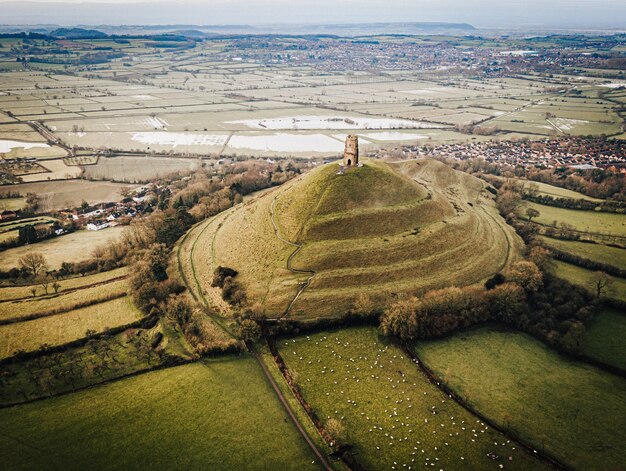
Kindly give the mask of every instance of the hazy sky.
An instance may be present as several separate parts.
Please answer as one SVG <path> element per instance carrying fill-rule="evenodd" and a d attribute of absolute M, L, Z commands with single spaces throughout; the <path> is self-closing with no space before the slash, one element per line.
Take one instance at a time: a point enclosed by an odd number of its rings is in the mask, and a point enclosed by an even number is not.
<path fill-rule="evenodd" d="M 8 0 L 0 0 L 0 23 L 7 24 L 27 23 L 90 24 L 238 24 L 297 23 L 408 22 L 432 21 L 467 22 L 479 27 L 529 25 L 554 27 L 593 28 L 605 27 L 626 29 L 626 0 L 203 0 L 155 0 L 148 2 L 137 0 L 42 0 L 36 2 Z"/>

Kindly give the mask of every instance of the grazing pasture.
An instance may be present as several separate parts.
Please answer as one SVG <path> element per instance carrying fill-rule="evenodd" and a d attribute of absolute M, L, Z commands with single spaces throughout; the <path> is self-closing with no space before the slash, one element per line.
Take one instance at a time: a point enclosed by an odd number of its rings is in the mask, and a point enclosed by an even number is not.
<path fill-rule="evenodd" d="M 516 181 L 523 185 L 524 190 L 527 191 L 532 188 L 536 188 L 539 195 L 547 195 L 556 198 L 564 198 L 577 200 L 582 199 L 588 201 L 598 202 L 599 203 L 603 201 L 602 199 L 590 197 L 582 193 L 540 182 L 526 180 L 516 179 Z"/>
<path fill-rule="evenodd" d="M 64 396 L 0 410 L 0 420 L 10 433 L 0 436 L 4 465 L 9 469 L 59 468 L 80 470 L 104 462 L 109 470 L 125 470 L 143 463 L 154 469 L 242 469 L 253 467 L 260 470 L 316 470 L 320 467 L 282 408 L 252 357 L 210 360 L 148 373 Z"/>
<path fill-rule="evenodd" d="M 113 328 L 129 324 L 139 319 L 143 316 L 133 305 L 128 296 L 73 310 L 52 316 L 4 325 L 0 325 L 0 359 L 11 356 L 18 351 L 30 352 L 40 349 L 42 345 L 57 346 L 77 340 L 86 336 L 86 332 L 101 333 Z"/>
<path fill-rule="evenodd" d="M 527 335 L 485 328 L 459 334 L 447 339 L 417 343 L 416 349 L 422 360 L 457 393 L 488 417 L 575 469 L 604 469 L 619 468 L 626 460 L 626 451 L 622 445 L 626 439 L 626 412 L 623 403 L 626 392 L 626 380 L 583 363 L 567 360 Z"/>
<path fill-rule="evenodd" d="M 544 465 L 509 439 L 483 423 L 431 384 L 419 369 L 401 349 L 381 339 L 374 328 L 359 328 L 325 332 L 289 339 L 282 339 L 277 345 L 284 360 L 295 378 L 304 397 L 324 425 L 332 419 L 339 422 L 345 430 L 343 441 L 351 444 L 356 458 L 365 469 L 418 469 L 434 466 L 438 469 L 500 469 L 502 464 L 508 469 L 543 469 Z M 489 452 L 497 455 L 496 460 L 488 457 Z"/>
<path fill-rule="evenodd" d="M 108 180 L 130 182 L 142 182 L 172 173 L 181 172 L 193 172 L 197 170 L 202 166 L 202 162 L 198 159 L 171 158 L 159 157 L 137 157 L 122 156 L 111 158 L 100 158 L 97 164 L 86 167 L 84 176 L 89 179 L 102 180 Z"/>

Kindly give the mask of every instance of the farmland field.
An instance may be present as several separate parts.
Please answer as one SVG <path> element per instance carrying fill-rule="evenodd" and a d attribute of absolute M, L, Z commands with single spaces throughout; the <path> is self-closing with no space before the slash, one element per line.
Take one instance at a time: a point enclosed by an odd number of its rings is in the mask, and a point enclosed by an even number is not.
<path fill-rule="evenodd" d="M 252 466 L 256 469 L 291 469 L 296 470 L 319 469 L 312 455 L 281 407 L 253 359 L 247 357 L 203 361 L 188 365 L 150 373 L 65 396 L 0 410 L 0 420 L 9 432 L 0 436 L 0 446 L 7 469 L 82 469 L 104 463 L 109 471 L 135 468 L 138 463 L 148 463 L 152 469 L 244 469 Z"/>
<path fill-rule="evenodd" d="M 2 257 L 0 261 L 0 269 L 5 270 L 18 266 L 20 258 L 29 253 L 37 252 L 42 254 L 46 259 L 51 269 L 58 269 L 63 262 L 79 262 L 90 258 L 94 249 L 99 246 L 104 245 L 119 238 L 124 230 L 124 226 L 119 226 L 98 231 L 82 230 L 39 242 L 35 244 L 13 248 L 2 252 Z"/>
<path fill-rule="evenodd" d="M 609 309 L 603 309 L 596 317 L 588 328 L 584 354 L 602 362 L 619 367 L 626 370 L 626 345 L 624 341 L 626 334 L 626 315 L 615 310 Z"/>
<path fill-rule="evenodd" d="M 84 337 L 87 330 L 100 333 L 113 328 L 129 324 L 139 319 L 143 316 L 132 304 L 128 297 L 124 297 L 113 300 L 43 318 L 0 326 L 0 359 L 13 355 L 17 351 L 23 351 L 28 352 L 37 350 L 44 344 L 54 346 L 65 344 Z"/>
<path fill-rule="evenodd" d="M 79 180 L 65 181 L 28 183 L 14 185 L 0 186 L 0 193 L 14 192 L 18 192 L 22 195 L 29 193 L 34 193 L 38 195 L 40 199 L 40 206 L 42 211 L 49 211 L 55 209 L 62 209 L 79 206 L 84 200 L 91 204 L 120 200 L 122 199 L 120 190 L 128 185 L 108 182 L 94 182 Z M 0 207 L 3 201 L 0 200 Z"/>
<path fill-rule="evenodd" d="M 540 237 L 540 240 L 544 242 L 547 246 L 566 252 L 597 262 L 615 266 L 626 270 L 626 249 L 597 244 L 574 241 L 555 239 L 547 237 Z"/>
<path fill-rule="evenodd" d="M 505 463 L 507 469 L 543 469 L 544 465 L 507 438 L 484 424 L 437 389 L 400 349 L 379 338 L 374 328 L 359 328 L 324 332 L 308 336 L 280 340 L 277 345 L 288 367 L 297 376 L 297 383 L 304 397 L 324 424 L 332 418 L 341 422 L 345 428 L 357 460 L 367 469 L 403 469 L 435 466 L 439 469 L 500 469 L 499 464 Z M 486 456 L 490 451 L 500 456 L 495 461 Z"/>
<path fill-rule="evenodd" d="M 601 199 L 590 197 L 582 193 L 536 181 L 523 180 L 517 179 L 516 181 L 520 183 L 524 186 L 524 190 L 535 187 L 540 195 L 547 195 L 556 198 L 579 199 L 601 203 L 603 200 Z"/>
<path fill-rule="evenodd" d="M 9 319 L 11 320 L 43 313 L 67 311 L 74 309 L 77 306 L 98 301 L 103 301 L 122 296 L 127 290 L 127 281 L 123 279 L 101 285 L 72 291 L 65 293 L 61 291 L 58 295 L 54 294 L 53 288 L 49 286 L 48 290 L 50 294 L 47 296 L 41 296 L 45 291 L 40 285 L 37 293 L 38 297 L 34 297 L 18 301 L 12 301 L 0 303 L 0 319 L 5 320 Z"/>
<path fill-rule="evenodd" d="M 77 276 L 70 278 L 62 279 L 58 281 L 59 285 L 58 293 L 62 294 L 70 290 L 74 290 L 84 288 L 92 285 L 104 283 L 117 278 L 122 278 L 126 276 L 128 272 L 126 267 L 85 276 Z M 13 286 L 5 285 L 0 287 L 0 300 L 4 301 L 22 298 L 32 297 L 31 288 L 36 287 L 39 296 L 43 291 L 41 285 L 36 284 L 34 285 Z M 54 291 L 50 288 L 50 292 Z"/>
<path fill-rule="evenodd" d="M 622 214 L 606 213 L 587 211 L 573 210 L 538 204 L 530 202 L 525 202 L 524 205 L 539 211 L 540 215 L 534 218 L 533 221 L 545 225 L 552 225 L 556 220 L 557 224 L 566 223 L 572 226 L 575 230 L 583 232 L 621 236 L 623 237 L 626 232 L 626 215 Z"/>
<path fill-rule="evenodd" d="M 135 182 L 144 181 L 177 172 L 191 172 L 197 170 L 202 164 L 196 159 L 169 158 L 157 157 L 129 157 L 122 156 L 113 158 L 100 158 L 97 164 L 86 167 L 85 174 L 85 178 L 100 180 L 109 180 Z"/>
<path fill-rule="evenodd" d="M 459 394 L 493 420 L 531 442 L 538 448 L 547 451 L 575 469 L 605 469 L 618 468 L 626 461 L 626 451 L 622 445 L 626 438 L 623 425 L 626 421 L 623 399 L 626 392 L 626 380 L 584 364 L 566 360 L 525 334 L 505 332 L 489 329 L 479 329 L 442 340 L 421 342 L 415 347 L 422 360 Z"/>
<path fill-rule="evenodd" d="M 583 287 L 590 291 L 593 291 L 593 279 L 596 272 L 567 263 L 559 261 L 555 261 L 553 271 L 556 276 L 572 283 Z M 615 276 L 609 276 L 611 283 L 605 296 L 623 301 L 626 301 L 626 280 Z"/>
<path fill-rule="evenodd" d="M 24 198 L 0 198 L 0 212 L 6 210 L 17 210 L 22 209 L 26 206 L 26 202 Z"/>

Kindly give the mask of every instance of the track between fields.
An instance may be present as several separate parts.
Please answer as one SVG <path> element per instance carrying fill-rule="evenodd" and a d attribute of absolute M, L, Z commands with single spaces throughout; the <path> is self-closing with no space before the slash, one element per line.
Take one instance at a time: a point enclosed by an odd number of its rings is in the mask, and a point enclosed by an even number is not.
<path fill-rule="evenodd" d="M 277 384 L 262 359 L 260 354 L 251 348 L 250 349 L 261 368 L 264 374 L 284 408 L 287 412 L 291 420 L 315 455 L 319 460 L 321 464 L 326 471 L 334 471 L 327 459 L 311 439 L 297 418 Z"/>

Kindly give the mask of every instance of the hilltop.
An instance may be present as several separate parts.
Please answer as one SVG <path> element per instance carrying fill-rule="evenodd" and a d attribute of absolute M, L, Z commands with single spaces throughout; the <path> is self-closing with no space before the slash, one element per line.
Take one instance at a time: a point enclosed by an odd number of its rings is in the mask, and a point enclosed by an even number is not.
<path fill-rule="evenodd" d="M 231 210 L 200 226 L 190 235 L 196 238 L 192 260 L 203 290 L 219 305 L 219 292 L 210 286 L 212 271 L 218 266 L 227 266 L 240 272 L 237 278 L 245 289 L 251 304 L 260 304 L 270 317 L 286 315 L 290 317 L 311 317 L 340 315 L 350 309 L 361 292 L 378 305 L 384 306 L 392 294 L 422 291 L 452 285 L 466 285 L 479 282 L 501 270 L 518 254 L 521 243 L 497 213 L 485 183 L 436 161 L 424 160 L 390 164 L 368 160 L 363 167 L 352 169 L 341 175 L 337 164 L 325 165 L 274 190 Z"/>

